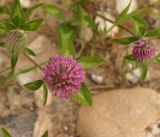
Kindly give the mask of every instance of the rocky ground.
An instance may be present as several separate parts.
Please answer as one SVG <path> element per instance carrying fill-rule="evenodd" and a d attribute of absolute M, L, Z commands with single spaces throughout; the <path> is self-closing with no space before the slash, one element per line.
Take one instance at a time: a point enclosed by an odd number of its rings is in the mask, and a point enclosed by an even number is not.
<path fill-rule="evenodd" d="M 84 108 L 69 100 L 60 100 L 50 95 L 47 102 L 47 106 L 43 107 L 43 90 L 40 89 L 34 93 L 26 90 L 21 86 L 24 84 L 33 81 L 42 77 L 42 73 L 37 69 L 27 73 L 18 75 L 13 85 L 8 88 L 0 89 L 0 126 L 8 129 L 12 135 L 12 137 L 40 137 L 47 130 L 49 130 L 49 137 L 130 137 L 160 137 L 158 118 L 160 120 L 159 109 L 160 102 L 156 99 L 159 98 L 158 93 L 152 90 L 160 91 L 160 79 L 159 66 L 150 66 L 149 73 L 145 82 L 141 84 L 138 80 L 140 75 L 139 69 L 132 70 L 127 68 L 122 68 L 122 64 L 123 56 L 126 51 L 124 45 L 114 45 L 109 39 L 105 39 L 96 48 L 96 54 L 107 60 L 105 64 L 99 67 L 88 70 L 86 82 L 91 90 L 92 95 L 94 95 L 94 105 L 90 108 Z M 48 58 L 58 53 L 58 50 L 56 46 L 56 27 L 59 22 L 56 18 L 46 15 L 41 9 L 37 9 L 30 18 L 42 16 L 48 21 L 38 32 L 32 33 L 28 33 L 29 43 L 28 47 L 36 52 L 37 56 L 32 58 L 32 59 L 39 63 L 47 62 Z M 154 0 L 142 0 L 133 5 L 133 8 L 138 7 L 144 7 L 148 5 L 152 6 L 154 10 L 146 11 L 146 18 L 150 25 L 150 28 L 160 26 L 159 13 L 159 9 L 158 5 L 154 5 Z M 119 11 L 123 6 L 124 0 L 111 1 L 97 0 L 94 7 L 98 10 L 102 9 L 110 13 L 113 18 L 117 15 Z M 0 49 L 0 82 L 3 81 L 8 70 L 9 64 L 9 57 L 3 49 Z M 16 73 L 33 66 L 22 54 L 16 68 Z M 65 11 L 66 16 L 72 16 L 67 14 L 67 10 L 66 6 L 62 0 L 46 0 L 45 2 L 55 4 Z M 36 2 L 36 0 L 24 0 L 23 6 L 26 7 Z M 157 50 L 159 50 L 160 39 L 152 40 L 156 46 Z M 2 4 L 10 5 L 10 1 L 2 1 Z M 145 87 L 151 89 L 138 89 L 134 87 Z M 123 89 L 119 91 L 110 91 L 119 88 Z M 89 40 L 88 34 L 93 35 L 88 31 L 86 33 Z M 122 90 L 127 88 L 134 88 L 131 90 Z M 87 48 L 85 52 L 90 52 Z M 145 106 L 145 110 L 141 109 Z M 117 9 L 115 5 L 118 5 Z M 121 120 L 127 120 L 122 122 Z"/>

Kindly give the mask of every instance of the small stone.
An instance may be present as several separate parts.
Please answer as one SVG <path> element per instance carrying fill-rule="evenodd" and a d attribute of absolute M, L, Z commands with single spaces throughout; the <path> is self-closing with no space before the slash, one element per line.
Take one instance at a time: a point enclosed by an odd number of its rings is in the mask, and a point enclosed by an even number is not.
<path fill-rule="evenodd" d="M 63 129 L 66 131 L 68 131 L 68 129 L 69 129 L 67 125 L 64 125 Z"/>
<path fill-rule="evenodd" d="M 91 77 L 92 80 L 98 84 L 102 84 L 104 80 L 103 76 L 98 75 L 94 74 L 92 74 Z"/>
<path fill-rule="evenodd" d="M 23 8 L 29 8 L 29 7 L 31 4 L 31 0 L 20 0 L 20 2 Z"/>
<path fill-rule="evenodd" d="M 95 22 L 98 24 L 98 28 L 97 28 L 99 32 L 104 32 L 111 28 L 113 25 L 113 24 L 109 22 L 98 16 L 95 18 Z M 97 13 L 109 19 L 114 20 L 114 17 L 110 14 L 107 12 L 100 12 L 100 11 Z M 112 36 L 113 37 L 118 31 L 118 27 L 114 27 L 112 30 L 107 33 L 107 36 Z"/>
<path fill-rule="evenodd" d="M 160 94 L 155 91 L 151 89 L 143 88 L 135 88 L 131 89 L 123 89 L 110 91 L 97 95 L 93 97 L 93 105 L 90 107 L 81 107 L 79 113 L 79 115 L 77 123 L 77 132 L 80 137 L 142 137 L 142 134 L 147 126 L 156 121 L 160 118 L 159 112 L 160 110 Z"/>
<path fill-rule="evenodd" d="M 126 73 L 126 76 L 127 80 L 128 80 L 132 83 L 137 83 L 141 76 L 141 70 L 138 68 L 135 69 L 130 72 Z"/>
<path fill-rule="evenodd" d="M 125 7 L 129 4 L 130 0 L 117 0 L 116 3 L 117 1 L 116 6 L 116 10 L 119 12 L 117 13 L 121 13 L 124 8 L 127 8 Z M 128 13 L 129 13 L 135 10 L 136 8 L 137 10 L 137 1 L 136 0 L 132 0 L 131 3 L 130 7 L 128 11 Z"/>
<path fill-rule="evenodd" d="M 83 33 L 82 31 L 83 38 L 84 36 L 84 40 L 87 44 L 87 42 L 91 41 L 92 37 L 93 37 L 93 33 L 91 28 L 87 27 L 85 27 Z"/>

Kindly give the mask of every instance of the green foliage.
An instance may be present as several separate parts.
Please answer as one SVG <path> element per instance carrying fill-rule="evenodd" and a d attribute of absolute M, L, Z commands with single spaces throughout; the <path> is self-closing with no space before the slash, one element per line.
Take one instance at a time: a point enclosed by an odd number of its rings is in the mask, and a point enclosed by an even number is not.
<path fill-rule="evenodd" d="M 42 80 L 38 80 L 30 83 L 25 84 L 24 87 L 32 91 L 38 90 L 41 86 L 42 86 L 43 82 Z"/>
<path fill-rule="evenodd" d="M 160 52 L 154 59 L 152 62 L 154 64 L 160 64 Z"/>
<path fill-rule="evenodd" d="M 21 7 L 20 2 L 19 0 L 13 0 L 13 3 L 11 8 L 10 17 L 13 23 L 18 27 L 24 24 L 25 22 L 25 17 L 23 11 Z"/>
<path fill-rule="evenodd" d="M 48 137 L 48 130 L 46 131 L 45 132 L 42 136 L 43 137 Z"/>
<path fill-rule="evenodd" d="M 144 36 L 145 33 L 147 29 L 147 25 L 145 20 L 137 16 L 132 16 L 132 21 L 134 29 L 134 31 L 136 35 L 141 37 Z"/>
<path fill-rule="evenodd" d="M 0 13 L 9 13 L 9 9 L 5 7 L 1 6 L 0 7 Z"/>
<path fill-rule="evenodd" d="M 89 27 L 93 29 L 97 27 L 95 26 L 97 26 L 95 22 L 90 16 L 87 15 L 83 17 L 84 24 L 85 23 L 86 23 L 88 27 Z"/>
<path fill-rule="evenodd" d="M 130 2 L 127 6 L 127 7 L 123 9 L 121 13 L 119 14 L 114 23 L 115 25 L 122 24 L 120 23 L 124 22 L 126 16 L 127 17 L 126 15 L 128 14 L 128 11 L 130 7 L 132 1 L 130 1 Z"/>
<path fill-rule="evenodd" d="M 35 56 L 37 55 L 33 52 L 35 51 L 30 50 L 32 49 L 26 48 L 24 50 L 25 55 L 26 54 L 31 56 Z"/>
<path fill-rule="evenodd" d="M 13 73 L 18 60 L 18 55 L 13 55 L 11 58 L 11 67 L 12 73 Z"/>
<path fill-rule="evenodd" d="M 85 57 L 81 57 L 79 60 L 80 63 L 82 64 L 83 68 L 87 69 L 90 68 L 95 67 L 104 63 L 104 60 L 99 57 L 94 56 L 94 57 L 87 56 Z"/>
<path fill-rule="evenodd" d="M 0 128 L 0 131 L 2 135 L 2 137 L 11 137 L 11 136 L 8 131 L 3 128 Z"/>
<path fill-rule="evenodd" d="M 87 0 L 79 0 L 79 4 L 82 5 L 84 5 L 85 4 Z"/>
<path fill-rule="evenodd" d="M 43 10 L 52 15 L 53 16 L 55 16 L 60 19 L 64 19 L 64 15 L 63 11 L 56 6 L 55 5 L 47 4 L 43 4 L 42 6 Z"/>
<path fill-rule="evenodd" d="M 90 93 L 86 85 L 84 84 L 82 84 L 80 89 L 76 95 L 72 95 L 72 99 L 76 102 L 82 105 L 91 106 L 92 104 L 92 98 Z"/>
<path fill-rule="evenodd" d="M 135 61 L 136 60 L 134 56 L 132 55 L 128 55 L 124 56 L 124 59 L 130 61 Z"/>
<path fill-rule="evenodd" d="M 159 37 L 160 35 L 160 28 L 156 28 L 146 33 L 145 37 Z"/>
<path fill-rule="evenodd" d="M 13 30 L 17 28 L 15 25 L 8 22 L 0 22 L 0 29 L 9 30 Z"/>
<path fill-rule="evenodd" d="M 28 31 L 34 31 L 38 30 L 41 25 L 42 25 L 43 21 L 43 19 L 35 19 L 37 20 L 30 21 L 26 23 L 19 27 L 23 30 Z"/>
<path fill-rule="evenodd" d="M 144 81 L 147 75 L 147 73 L 148 69 L 146 64 L 142 64 L 141 67 L 141 80 Z"/>
<path fill-rule="evenodd" d="M 74 27 L 69 24 L 69 23 L 66 22 L 61 24 L 58 26 L 58 45 L 60 49 L 60 54 L 66 55 L 69 56 L 67 55 L 71 55 L 75 56 L 75 50 L 73 44 L 74 39 L 75 35 L 75 31 Z"/>
<path fill-rule="evenodd" d="M 132 37 L 122 38 L 112 39 L 112 41 L 119 44 L 123 44 L 126 45 L 136 41 L 141 38 L 137 37 L 138 36 L 130 36 Z"/>
<path fill-rule="evenodd" d="M 48 89 L 46 85 L 44 83 L 43 88 L 43 101 L 44 107 L 46 105 L 48 97 Z"/>

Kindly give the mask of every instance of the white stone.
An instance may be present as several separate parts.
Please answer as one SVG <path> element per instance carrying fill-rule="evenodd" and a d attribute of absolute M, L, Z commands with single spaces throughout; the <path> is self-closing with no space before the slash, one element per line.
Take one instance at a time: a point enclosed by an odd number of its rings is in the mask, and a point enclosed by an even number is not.
<path fill-rule="evenodd" d="M 97 83 L 98 84 L 102 84 L 102 83 L 104 79 L 102 76 L 94 74 L 92 74 L 91 77 L 91 79 Z"/>
<path fill-rule="evenodd" d="M 140 79 L 141 75 L 141 70 L 138 68 L 134 69 L 133 71 L 129 72 L 126 73 L 126 76 L 127 80 L 128 80 L 133 83 L 139 82 L 137 81 Z"/>
<path fill-rule="evenodd" d="M 98 25 L 98 31 L 100 32 L 104 32 L 111 28 L 113 25 L 113 24 L 109 22 L 98 16 L 95 18 L 95 21 Z M 114 17 L 110 14 L 106 12 L 100 12 L 99 10 L 98 14 L 103 15 L 105 17 L 114 21 Z M 114 28 L 106 34 L 109 36 L 114 36 L 114 34 L 118 32 L 118 27 L 114 27 Z"/>
<path fill-rule="evenodd" d="M 126 9 L 126 7 L 129 3 L 131 0 L 117 0 L 116 3 L 116 11 L 117 9 L 118 13 L 122 13 L 121 12 L 125 7 Z M 132 2 L 129 9 L 128 13 L 129 13 L 135 10 L 136 8 L 137 10 L 137 1 L 136 0 L 132 0 Z"/>
<path fill-rule="evenodd" d="M 31 0 L 20 0 L 20 2 L 23 8 L 29 8 L 29 7 L 31 4 Z"/>

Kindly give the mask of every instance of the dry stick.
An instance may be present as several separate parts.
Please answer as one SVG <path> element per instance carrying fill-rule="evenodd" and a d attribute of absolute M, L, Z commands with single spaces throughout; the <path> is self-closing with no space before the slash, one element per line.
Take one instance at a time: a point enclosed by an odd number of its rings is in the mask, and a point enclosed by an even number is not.
<path fill-rule="evenodd" d="M 42 67 L 34 61 L 34 60 L 24 53 L 23 55 L 30 61 L 38 68 L 41 70 L 42 70 Z"/>

